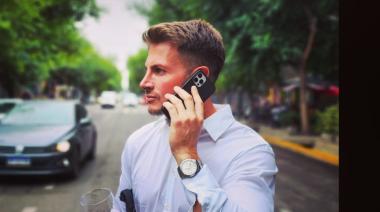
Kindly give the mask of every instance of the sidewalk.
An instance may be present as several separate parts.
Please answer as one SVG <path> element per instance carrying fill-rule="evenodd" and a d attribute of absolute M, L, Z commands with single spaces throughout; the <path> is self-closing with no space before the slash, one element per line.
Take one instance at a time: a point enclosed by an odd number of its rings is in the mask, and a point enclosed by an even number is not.
<path fill-rule="evenodd" d="M 252 127 L 256 129 L 258 128 L 258 132 L 266 141 L 272 145 L 276 145 L 307 156 L 339 167 L 339 141 L 333 143 L 328 139 L 321 136 L 312 136 L 292 135 L 288 129 L 276 129 L 268 126 L 262 125 L 257 125 L 253 126 L 245 120 L 239 120 L 239 121 Z"/>

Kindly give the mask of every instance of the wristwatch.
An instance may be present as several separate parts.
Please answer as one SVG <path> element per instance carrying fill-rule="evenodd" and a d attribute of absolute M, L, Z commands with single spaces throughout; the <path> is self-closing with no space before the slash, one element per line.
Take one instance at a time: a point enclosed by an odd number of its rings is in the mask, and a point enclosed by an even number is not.
<path fill-rule="evenodd" d="M 178 167 L 178 171 L 179 175 L 182 179 L 187 178 L 191 178 L 195 176 L 201 169 L 203 164 L 202 163 L 200 160 L 190 159 L 186 159 L 182 161 L 181 162 Z"/>

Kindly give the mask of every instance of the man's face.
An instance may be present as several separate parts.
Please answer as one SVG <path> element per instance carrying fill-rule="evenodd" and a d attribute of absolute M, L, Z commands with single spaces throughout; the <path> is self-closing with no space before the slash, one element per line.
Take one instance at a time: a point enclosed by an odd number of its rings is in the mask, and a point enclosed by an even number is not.
<path fill-rule="evenodd" d="M 163 96 L 167 93 L 174 93 L 173 89 L 176 85 L 180 86 L 188 75 L 187 70 L 184 65 L 180 60 L 180 56 L 175 46 L 169 43 L 161 43 L 159 44 L 150 44 L 148 52 L 148 56 L 145 63 L 146 71 L 145 75 L 140 83 L 140 87 L 145 90 L 144 100 L 148 106 L 148 110 L 150 114 L 161 114 L 161 109 L 162 105 L 167 99 Z"/>

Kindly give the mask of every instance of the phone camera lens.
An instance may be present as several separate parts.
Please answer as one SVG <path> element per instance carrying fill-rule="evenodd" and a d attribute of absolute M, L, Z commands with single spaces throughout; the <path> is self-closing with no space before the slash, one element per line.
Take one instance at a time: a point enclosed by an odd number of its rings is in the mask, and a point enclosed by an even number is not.
<path fill-rule="evenodd" d="M 197 77 L 202 78 L 202 74 L 201 73 L 197 75 L 199 76 Z"/>
<path fill-rule="evenodd" d="M 199 81 L 200 84 L 203 84 L 203 80 L 201 78 Z"/>

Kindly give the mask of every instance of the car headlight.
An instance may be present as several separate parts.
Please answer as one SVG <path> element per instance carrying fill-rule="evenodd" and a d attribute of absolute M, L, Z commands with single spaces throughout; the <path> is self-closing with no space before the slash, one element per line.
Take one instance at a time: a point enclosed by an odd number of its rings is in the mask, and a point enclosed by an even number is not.
<path fill-rule="evenodd" d="M 65 152 L 69 151 L 71 145 L 69 141 L 65 140 L 64 141 L 58 142 L 56 146 L 56 150 L 59 152 Z"/>

